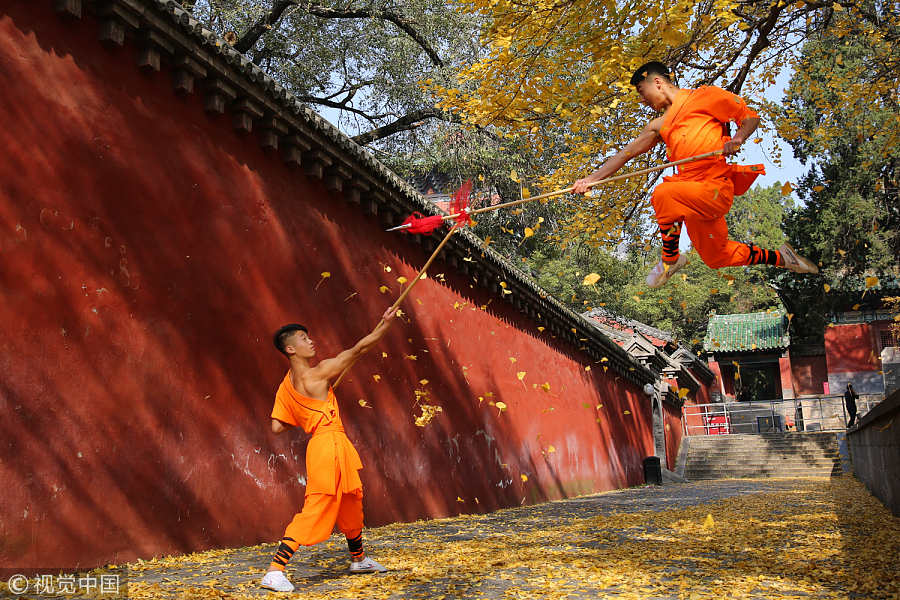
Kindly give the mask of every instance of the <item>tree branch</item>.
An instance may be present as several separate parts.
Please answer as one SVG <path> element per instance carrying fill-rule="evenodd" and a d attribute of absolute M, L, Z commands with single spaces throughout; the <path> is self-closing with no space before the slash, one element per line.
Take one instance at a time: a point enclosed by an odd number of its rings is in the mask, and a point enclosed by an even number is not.
<path fill-rule="evenodd" d="M 245 53 L 252 48 L 262 35 L 268 30 L 273 28 L 281 18 L 284 12 L 288 7 L 299 4 L 296 0 L 275 0 L 271 10 L 260 19 L 246 31 L 234 45 L 234 49 L 242 53 Z"/>
<path fill-rule="evenodd" d="M 391 11 L 374 8 L 369 9 L 333 8 L 311 3 L 302 4 L 297 0 L 274 0 L 271 10 L 262 17 L 235 43 L 234 48 L 241 53 L 245 53 L 253 47 L 266 31 L 275 27 L 289 6 L 296 6 L 308 14 L 327 19 L 365 19 L 369 18 L 383 20 L 392 23 L 416 42 L 428 56 L 432 63 L 439 67 L 444 67 L 444 62 L 423 36 L 414 28 L 410 19 Z"/>
<path fill-rule="evenodd" d="M 393 122 L 350 138 L 359 145 L 365 145 L 392 135 L 401 131 L 413 130 L 421 125 L 423 121 L 430 119 L 438 119 L 450 122 L 459 122 L 459 120 L 451 115 L 443 112 L 434 107 L 429 107 L 414 111 L 397 119 Z"/>
<path fill-rule="evenodd" d="M 783 5 L 779 2 L 773 4 L 768 16 L 762 23 L 757 30 L 758 35 L 743 65 L 734 79 L 724 88 L 738 95 L 755 59 L 770 43 L 768 36 L 776 25 L 783 9 Z"/>
<path fill-rule="evenodd" d="M 337 9 L 311 4 L 304 8 L 309 14 L 323 18 L 343 19 L 374 18 L 390 22 L 400 29 L 416 42 L 429 57 L 436 66 L 443 67 L 444 63 L 436 52 L 420 34 L 412 26 L 408 19 L 400 15 L 387 10 L 369 9 Z"/>

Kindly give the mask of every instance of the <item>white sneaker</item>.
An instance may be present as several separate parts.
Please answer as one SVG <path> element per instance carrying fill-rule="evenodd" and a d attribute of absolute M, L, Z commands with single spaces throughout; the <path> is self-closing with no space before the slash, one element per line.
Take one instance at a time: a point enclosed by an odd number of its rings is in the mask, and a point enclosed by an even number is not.
<path fill-rule="evenodd" d="M 349 570 L 351 574 L 369 573 L 378 572 L 386 572 L 388 569 L 376 561 L 367 556 L 363 560 L 356 562 L 351 562 Z"/>
<path fill-rule="evenodd" d="M 681 253 L 675 263 L 668 264 L 661 261 L 650 271 L 646 278 L 646 285 L 651 288 L 658 288 L 665 284 L 675 272 L 679 270 L 688 263 L 687 255 Z"/>
<path fill-rule="evenodd" d="M 807 259 L 801 256 L 787 243 L 783 243 L 778 250 L 782 257 L 784 263 L 782 266 L 788 270 L 798 273 L 810 273 L 815 274 L 819 272 L 817 266 Z"/>
<path fill-rule="evenodd" d="M 266 573 L 260 582 L 260 586 L 267 589 L 279 592 L 291 592 L 295 589 L 292 583 L 288 580 L 283 571 L 275 570 Z"/>

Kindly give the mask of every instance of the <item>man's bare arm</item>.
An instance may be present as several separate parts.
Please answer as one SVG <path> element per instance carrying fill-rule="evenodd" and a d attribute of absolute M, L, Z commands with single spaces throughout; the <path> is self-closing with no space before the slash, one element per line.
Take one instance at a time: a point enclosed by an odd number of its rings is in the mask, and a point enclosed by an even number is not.
<path fill-rule="evenodd" d="M 750 117 L 743 120 L 740 127 L 730 141 L 725 142 L 723 149 L 723 154 L 727 156 L 735 154 L 740 150 L 741 146 L 757 128 L 761 120 L 756 117 Z"/>
<path fill-rule="evenodd" d="M 611 176 L 623 166 L 632 158 L 647 152 L 660 141 L 659 130 L 662 124 L 662 116 L 650 122 L 639 135 L 589 176 L 585 178 L 577 180 L 574 185 L 574 193 L 583 194 L 589 189 L 589 184 L 603 180 Z"/>
<path fill-rule="evenodd" d="M 323 360 L 305 374 L 304 379 L 324 380 L 329 382 L 354 363 L 360 356 L 366 352 L 384 336 L 392 321 L 398 309 L 390 308 L 382 315 L 382 320 L 371 333 L 361 339 L 352 347 L 343 351 L 333 358 Z"/>
<path fill-rule="evenodd" d="M 271 429 L 274 434 L 279 434 L 287 430 L 291 427 L 278 420 L 273 418 L 271 424 Z"/>

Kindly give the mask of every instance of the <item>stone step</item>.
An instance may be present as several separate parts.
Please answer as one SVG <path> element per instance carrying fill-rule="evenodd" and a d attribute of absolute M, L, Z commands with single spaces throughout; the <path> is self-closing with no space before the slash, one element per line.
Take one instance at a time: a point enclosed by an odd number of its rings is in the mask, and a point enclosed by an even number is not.
<path fill-rule="evenodd" d="M 830 474 L 836 470 L 840 471 L 840 464 L 827 467 L 811 468 L 782 468 L 762 469 L 729 467 L 715 468 L 706 468 L 686 469 L 684 476 L 687 479 L 702 477 L 712 477 L 719 476 L 723 477 L 736 474 L 783 475 L 783 476 L 796 475 L 800 476 L 809 475 Z"/>
<path fill-rule="evenodd" d="M 709 461 L 693 460 L 689 458 L 685 463 L 686 467 L 702 466 L 707 465 L 750 466 L 780 466 L 784 467 L 793 466 L 809 466 L 811 467 L 829 465 L 841 462 L 839 458 L 834 458 L 815 460 L 781 460 L 725 459 L 714 461 Z"/>
<path fill-rule="evenodd" d="M 781 433 L 775 432 L 753 433 L 733 433 L 726 435 L 704 435 L 692 436 L 698 438 L 724 438 L 726 437 L 738 439 L 764 439 L 787 440 L 814 439 L 820 438 L 833 437 L 841 432 L 833 431 L 816 431 L 812 432 L 803 432 Z"/>
<path fill-rule="evenodd" d="M 689 442 L 692 447 L 719 447 L 744 446 L 767 447 L 825 447 L 837 445 L 837 440 L 807 441 L 788 442 L 782 441 L 742 440 L 723 439 L 720 441 L 698 441 L 694 438 L 688 438 Z"/>
<path fill-rule="evenodd" d="M 689 481 L 697 481 L 723 479 L 780 478 L 820 477 L 830 477 L 834 474 L 831 472 L 825 472 L 819 473 L 815 472 L 813 473 L 783 473 L 761 474 L 726 473 L 707 475 L 685 475 L 685 479 Z"/>
<path fill-rule="evenodd" d="M 808 434 L 744 434 L 721 436 L 694 436 L 685 438 L 684 477 L 689 480 L 732 478 L 799 477 L 828 477 L 841 470 L 838 439 L 833 432 Z"/>
<path fill-rule="evenodd" d="M 783 452 L 753 451 L 732 451 L 732 452 L 720 450 L 716 451 L 702 452 L 692 449 L 687 453 L 691 457 L 706 459 L 715 459 L 723 457 L 748 457 L 771 458 L 789 457 L 794 458 L 805 458 L 832 457 L 839 456 L 839 452 L 835 451 L 787 451 Z"/>
<path fill-rule="evenodd" d="M 701 449 L 690 447 L 687 449 L 693 454 L 704 456 L 708 455 L 727 454 L 821 454 L 826 453 L 835 454 L 840 450 L 837 447 L 833 448 L 785 448 L 781 449 L 777 448 L 717 448 Z"/>
<path fill-rule="evenodd" d="M 773 435 L 761 434 L 738 434 L 716 435 L 698 435 L 686 436 L 693 441 L 713 443 L 718 443 L 724 440 L 737 441 L 748 441 L 757 442 L 762 441 L 767 443 L 778 442 L 801 442 L 822 443 L 823 441 L 836 440 L 837 433 L 825 433 L 823 434 L 793 434 L 787 435 L 777 434 Z"/>
<path fill-rule="evenodd" d="M 727 454 L 711 456 L 707 455 L 703 456 L 688 454 L 686 460 L 689 462 L 709 462 L 732 461 L 758 462 L 762 463 L 791 461 L 802 462 L 816 461 L 837 460 L 841 458 L 838 454 L 806 455 L 784 455 L 738 454 Z"/>
<path fill-rule="evenodd" d="M 688 448 L 700 452 L 727 451 L 731 451 L 744 449 L 757 451 L 766 450 L 788 451 L 793 450 L 807 451 L 836 450 L 839 445 L 833 444 L 824 446 L 814 445 L 796 445 L 792 446 L 770 445 L 732 444 L 708 445 L 699 446 L 688 442 Z"/>

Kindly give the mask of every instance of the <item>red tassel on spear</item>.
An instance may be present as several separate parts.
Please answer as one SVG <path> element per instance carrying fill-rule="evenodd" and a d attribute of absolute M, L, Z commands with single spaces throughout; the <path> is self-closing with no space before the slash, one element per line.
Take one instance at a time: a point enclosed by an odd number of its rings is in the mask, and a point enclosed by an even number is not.
<path fill-rule="evenodd" d="M 435 259 L 440 251 L 456 231 L 470 223 L 468 204 L 472 186 L 471 181 L 467 180 L 454 194 L 451 203 L 451 211 L 454 216 L 455 223 L 417 274 L 390 308 L 398 307 L 422 277 L 425 272 Z M 421 213 L 415 212 L 404 222 L 406 232 L 417 234 L 430 234 L 444 223 L 445 216 L 440 215 L 427 217 L 423 217 Z M 339 385 L 347 371 L 353 365 L 348 365 L 339 375 L 333 385 L 334 389 Z"/>
<path fill-rule="evenodd" d="M 471 181 L 467 179 L 453 195 L 450 205 L 450 216 L 438 215 L 426 217 L 419 212 L 412 213 L 402 224 L 394 229 L 403 229 L 406 233 L 417 234 L 430 234 L 440 227 L 444 221 L 453 218 L 459 226 L 467 226 L 471 221 L 468 209 L 468 203 L 472 187 Z"/>

